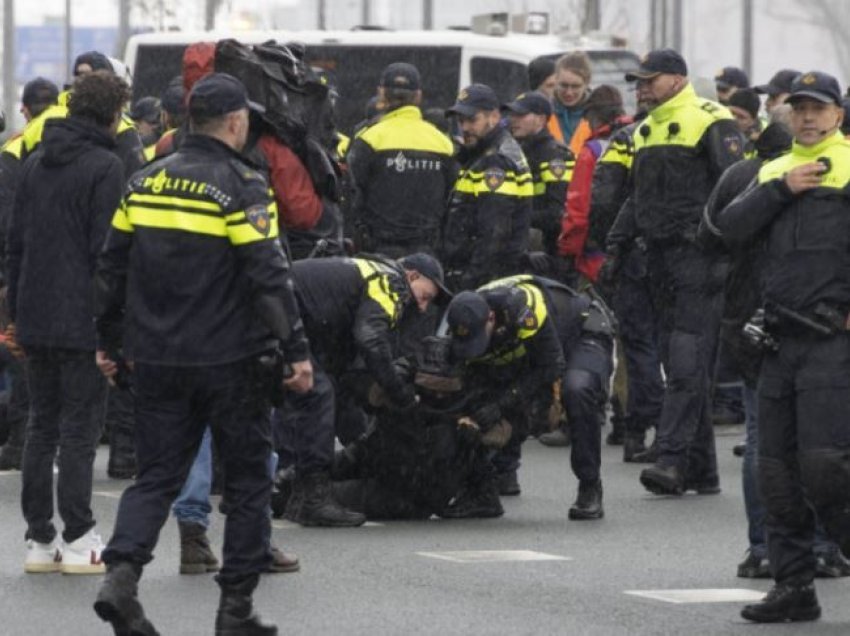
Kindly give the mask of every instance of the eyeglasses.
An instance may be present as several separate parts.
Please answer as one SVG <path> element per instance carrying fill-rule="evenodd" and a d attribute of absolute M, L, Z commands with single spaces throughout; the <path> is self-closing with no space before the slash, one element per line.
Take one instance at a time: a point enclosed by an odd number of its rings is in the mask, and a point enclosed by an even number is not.
<path fill-rule="evenodd" d="M 559 89 L 566 90 L 580 90 L 584 88 L 586 84 L 580 83 L 565 83 L 559 82 L 557 85 Z"/>

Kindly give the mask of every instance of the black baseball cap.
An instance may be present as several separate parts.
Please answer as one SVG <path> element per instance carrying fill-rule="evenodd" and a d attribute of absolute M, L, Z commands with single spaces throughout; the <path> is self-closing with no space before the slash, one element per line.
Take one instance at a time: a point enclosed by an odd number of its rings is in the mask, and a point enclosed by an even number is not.
<path fill-rule="evenodd" d="M 390 88 L 405 89 L 415 91 L 421 89 L 421 78 L 418 69 L 412 64 L 401 62 L 396 62 L 387 66 L 382 73 L 380 81 L 380 86 L 384 88 Z"/>
<path fill-rule="evenodd" d="M 447 114 L 455 113 L 467 117 L 474 117 L 478 111 L 486 111 L 499 110 L 500 106 L 500 102 L 495 92 L 487 85 L 476 83 L 468 86 L 460 91 L 455 104 L 447 110 Z"/>
<path fill-rule="evenodd" d="M 160 100 L 154 97 L 149 96 L 141 98 L 134 103 L 129 113 L 130 118 L 136 121 L 145 121 L 154 124 L 159 122 L 161 109 L 161 105 Z"/>
<path fill-rule="evenodd" d="M 182 76 L 175 76 L 169 83 L 161 95 L 161 106 L 164 111 L 172 115 L 180 115 L 185 113 L 186 107 L 184 98 L 185 90 L 183 85 Z"/>
<path fill-rule="evenodd" d="M 213 73 L 205 76 L 196 82 L 190 93 L 188 108 L 191 117 L 216 117 L 245 108 L 249 108 L 263 114 L 266 110 L 260 105 L 250 101 L 244 84 L 233 76 L 226 73 Z"/>
<path fill-rule="evenodd" d="M 733 87 L 740 89 L 749 88 L 749 79 L 745 71 L 741 68 L 730 66 L 725 67 L 715 75 L 715 82 L 723 89 L 727 89 Z"/>
<path fill-rule="evenodd" d="M 106 55 L 98 51 L 92 50 L 83 53 L 77 56 L 74 62 L 72 74 L 76 77 L 78 74 L 78 68 L 83 64 L 87 64 L 93 71 L 104 70 L 114 72 L 114 68 Z"/>
<path fill-rule="evenodd" d="M 456 295 L 449 305 L 447 312 L 447 321 L 452 343 L 451 348 L 454 357 L 463 360 L 479 357 L 486 352 L 489 341 L 486 326 L 491 311 L 490 307 L 481 294 L 473 291 L 463 291 Z"/>
<path fill-rule="evenodd" d="M 519 95 L 512 101 L 504 105 L 503 109 L 519 115 L 525 115 L 531 113 L 551 116 L 552 112 L 552 104 L 548 97 L 539 91 L 532 91 Z"/>
<path fill-rule="evenodd" d="M 793 81 L 800 73 L 799 71 L 790 69 L 782 69 L 774 74 L 767 84 L 758 85 L 753 87 L 754 92 L 761 94 L 766 94 L 770 96 L 776 96 L 783 93 L 789 93 L 791 90 L 791 85 Z"/>
<path fill-rule="evenodd" d="M 640 67 L 634 71 L 625 74 L 625 80 L 628 82 L 653 78 L 661 74 L 673 74 L 687 76 L 688 72 L 687 66 L 685 61 L 679 53 L 672 49 L 667 48 L 650 51 L 641 60 Z"/>
<path fill-rule="evenodd" d="M 438 260 L 429 254 L 422 252 L 418 252 L 399 259 L 400 266 L 407 270 L 415 270 L 424 277 L 432 281 L 437 287 L 440 293 L 450 298 L 453 296 L 444 283 L 444 271 L 442 266 Z"/>
<path fill-rule="evenodd" d="M 832 103 L 840 107 L 842 106 L 842 93 L 836 78 L 828 74 L 816 71 L 811 71 L 799 75 L 791 84 L 789 97 L 786 101 L 793 104 L 794 102 L 804 98 L 810 98 L 825 103 Z"/>
<path fill-rule="evenodd" d="M 47 79 L 42 77 L 37 77 L 26 83 L 23 89 L 21 103 L 28 108 L 37 105 L 44 105 L 57 103 L 59 92 L 58 87 L 54 83 Z"/>

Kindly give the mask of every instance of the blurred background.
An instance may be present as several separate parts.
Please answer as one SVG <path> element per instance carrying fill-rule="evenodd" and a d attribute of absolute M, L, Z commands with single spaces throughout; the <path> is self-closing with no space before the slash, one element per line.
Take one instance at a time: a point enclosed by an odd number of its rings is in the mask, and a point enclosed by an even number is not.
<path fill-rule="evenodd" d="M 578 33 L 602 32 L 638 55 L 654 47 L 671 46 L 683 53 L 694 76 L 711 77 L 723 66 L 734 65 L 746 69 L 753 84 L 766 82 L 774 71 L 786 66 L 806 71 L 815 68 L 835 74 L 843 84 L 850 76 L 850 2 L 843 0 L 481 0 L 252 0 L 2 0 L 3 30 L 3 106 L 12 125 L 21 88 L 28 79 L 41 75 L 61 84 L 67 82 L 71 62 L 80 52 L 96 49 L 122 60 L 127 37 L 137 32 L 210 30 L 229 31 L 237 38 L 239 30 L 262 29 L 347 29 L 364 24 L 398 30 L 440 29 L 469 26 L 473 15 L 491 12 L 548 12 L 554 30 Z"/>

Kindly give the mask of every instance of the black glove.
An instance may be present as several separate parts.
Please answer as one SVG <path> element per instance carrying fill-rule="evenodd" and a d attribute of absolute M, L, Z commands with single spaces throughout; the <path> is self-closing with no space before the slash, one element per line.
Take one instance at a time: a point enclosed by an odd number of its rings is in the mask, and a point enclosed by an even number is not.
<path fill-rule="evenodd" d="M 482 430 L 486 430 L 499 423 L 501 419 L 501 409 L 498 404 L 494 402 L 485 405 L 476 410 L 471 417 L 480 428 Z"/>
<path fill-rule="evenodd" d="M 619 272 L 622 266 L 622 249 L 618 246 L 609 246 L 606 252 L 606 259 L 599 270 L 598 279 L 599 283 L 605 287 L 611 288 L 615 286 L 618 278 Z"/>
<path fill-rule="evenodd" d="M 399 411 L 408 411 L 414 408 L 417 404 L 415 388 L 411 383 L 404 382 L 400 384 L 397 390 L 392 392 L 389 396 L 392 410 Z"/>
<path fill-rule="evenodd" d="M 532 273 L 539 275 L 550 275 L 553 268 L 552 259 L 546 252 L 528 252 L 525 256 L 528 266 Z"/>

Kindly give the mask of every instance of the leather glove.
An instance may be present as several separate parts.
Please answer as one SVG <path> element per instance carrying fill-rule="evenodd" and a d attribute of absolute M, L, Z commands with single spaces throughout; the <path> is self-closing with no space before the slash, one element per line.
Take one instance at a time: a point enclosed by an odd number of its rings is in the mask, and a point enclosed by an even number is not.
<path fill-rule="evenodd" d="M 498 424 L 501 419 L 501 409 L 497 403 L 489 403 L 476 410 L 471 416 L 474 421 L 482 430 L 486 430 Z"/>
<path fill-rule="evenodd" d="M 457 422 L 457 440 L 460 445 L 475 445 L 481 440 L 481 431 L 477 423 L 469 417 L 461 417 Z"/>

